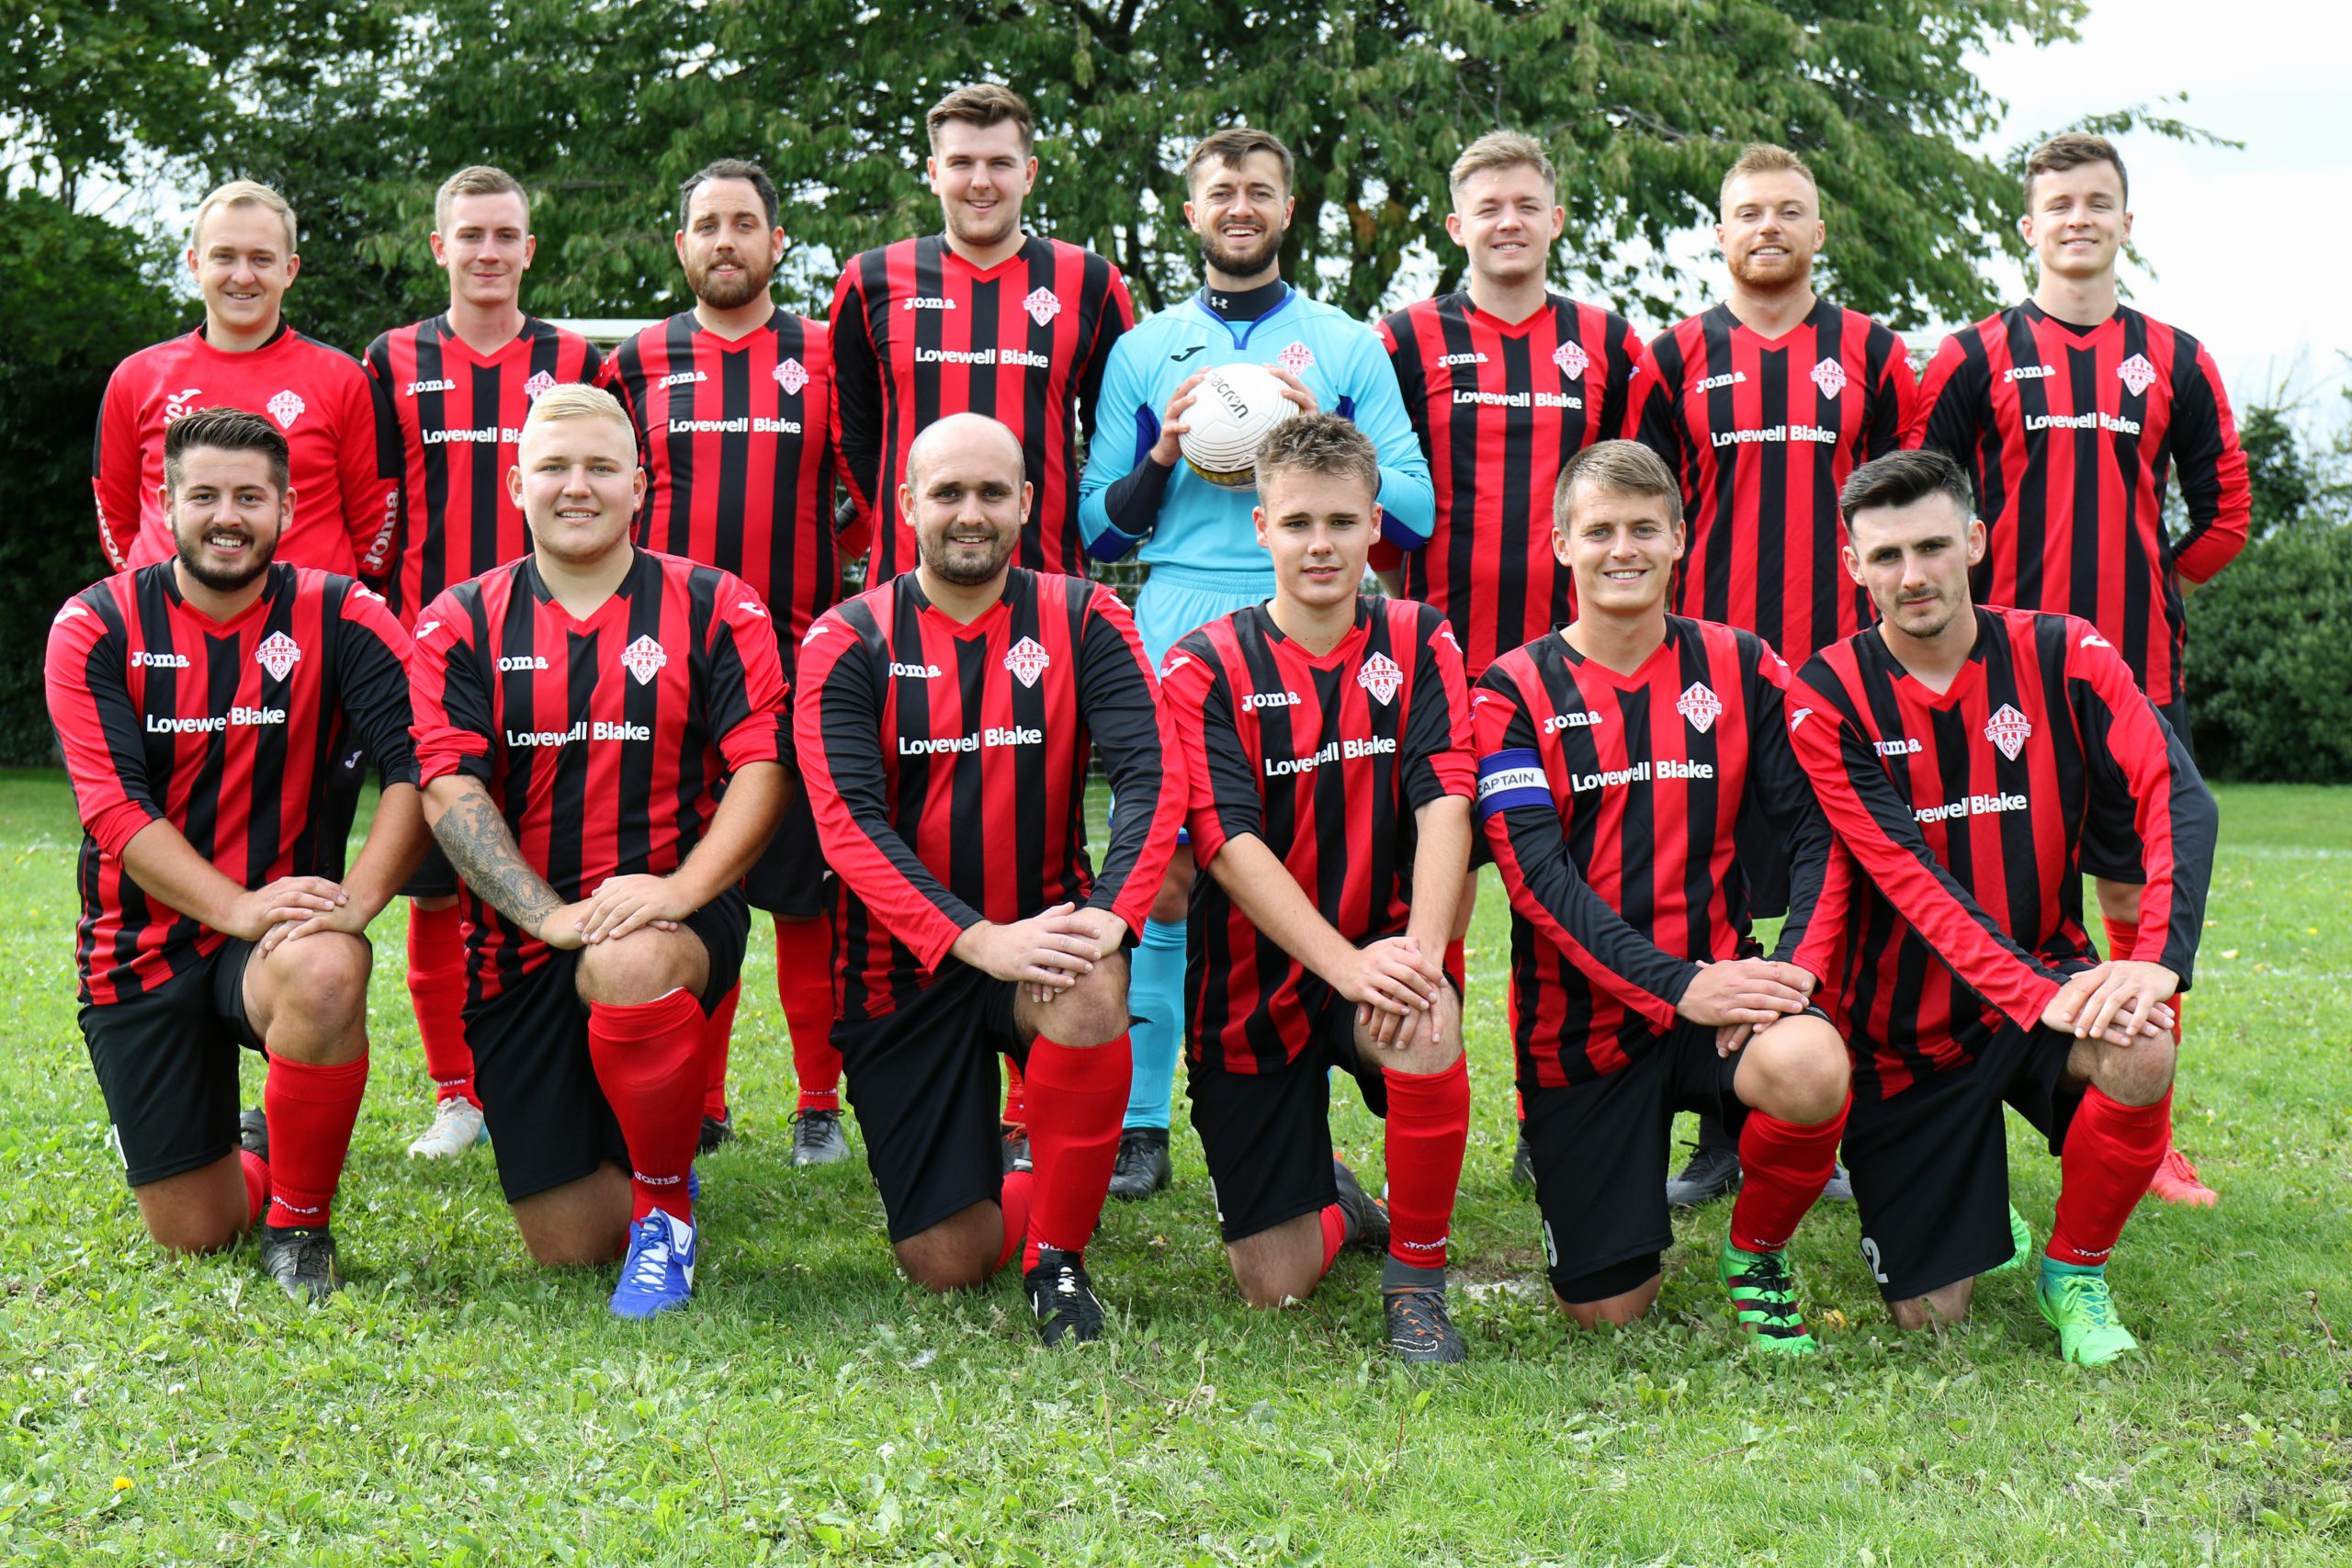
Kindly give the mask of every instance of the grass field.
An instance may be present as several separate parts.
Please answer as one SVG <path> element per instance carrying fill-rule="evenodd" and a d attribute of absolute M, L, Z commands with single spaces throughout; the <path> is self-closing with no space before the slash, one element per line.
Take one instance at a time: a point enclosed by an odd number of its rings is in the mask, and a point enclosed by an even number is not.
<path fill-rule="evenodd" d="M 167 1263 L 142 1240 L 74 1019 L 74 804 L 57 774 L 0 774 L 0 1168 L 9 1173 L 0 1280 L 0 1557 L 35 1562 L 436 1564 L 891 1562 L 956 1563 L 2315 1563 L 2352 1562 L 2352 791 L 2232 788 L 2177 1110 L 2179 1140 L 2225 1197 L 2216 1212 L 2143 1207 L 2111 1271 L 2144 1355 L 2100 1373 L 2063 1366 L 2018 1276 L 1987 1281 L 1970 1325 L 1941 1337 L 1896 1335 L 1861 1267 L 1850 1209 L 1817 1212 L 1794 1248 L 1826 1354 L 1796 1367 L 1751 1359 L 1725 1322 L 1709 1264 L 1725 1204 L 1684 1219 L 1657 1318 L 1624 1333 L 1572 1339 L 1542 1300 L 1535 1211 L 1509 1183 L 1510 1067 L 1502 1030 L 1503 904 L 1490 885 L 1474 931 L 1470 1021 L 1477 1117 L 1454 1235 L 1456 1314 L 1473 1352 L 1467 1367 L 1407 1373 L 1377 1350 L 1376 1264 L 1350 1258 L 1304 1309 L 1253 1315 L 1231 1293 L 1195 1146 L 1181 1133 L 1175 1189 L 1109 1214 L 1091 1257 L 1115 1320 L 1110 1342 L 1074 1357 L 1038 1349 L 1014 1280 L 961 1300 L 930 1300 L 896 1277 L 862 1163 L 797 1174 L 783 1160 L 790 1093 L 763 921 L 755 925 L 735 1056 L 744 1142 L 703 1162 L 705 1247 L 696 1305 L 651 1327 L 608 1317 L 609 1272 L 549 1275 L 527 1263 L 484 1156 L 435 1168 L 401 1154 L 426 1109 L 396 908 L 378 927 L 373 1079 L 337 1213 L 350 1288 L 322 1311 L 298 1310 L 256 1274 L 252 1254 Z M 2026 1134 L 2012 1138 L 2018 1206 L 2046 1232 L 2056 1165 Z M 1342 1152 L 1377 1181 L 1378 1127 L 1355 1106 L 1336 1118 Z"/>

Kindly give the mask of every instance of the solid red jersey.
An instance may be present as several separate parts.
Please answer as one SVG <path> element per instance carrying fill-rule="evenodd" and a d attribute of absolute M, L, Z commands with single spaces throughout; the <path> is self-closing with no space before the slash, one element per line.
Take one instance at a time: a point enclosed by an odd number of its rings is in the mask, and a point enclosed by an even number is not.
<path fill-rule="evenodd" d="M 777 309 L 764 326 L 732 341 L 703 327 L 690 310 L 645 329 L 615 349 L 604 379 L 623 401 L 638 429 L 649 485 L 637 536 L 641 546 L 729 570 L 748 582 L 778 616 L 777 637 L 788 676 L 802 636 L 816 616 L 841 597 L 842 563 L 835 523 L 831 347 L 825 324 Z"/>
<path fill-rule="evenodd" d="M 914 530 L 899 513 L 898 495 L 908 451 L 919 432 L 949 413 L 975 412 L 1003 422 L 1022 442 L 1035 496 L 1015 564 L 1033 570 L 1084 575 L 1087 558 L 1079 525 L 1077 423 L 1092 438 L 1097 395 L 1112 345 L 1135 321 L 1127 285 L 1115 266 L 1090 249 L 1029 235 L 1015 254 L 983 271 L 958 255 L 941 234 L 877 246 L 853 258 L 838 282 L 831 315 L 836 357 L 836 417 L 844 476 L 859 504 L 874 518 L 874 552 L 867 581 L 876 585 L 916 566 Z"/>
<path fill-rule="evenodd" d="M 813 626 L 801 654 L 795 712 L 796 742 L 821 844 L 840 884 L 834 930 L 842 1018 L 884 1017 L 920 993 L 964 931 L 981 920 L 1010 924 L 1065 900 L 1111 911 L 1139 934 L 1172 851 L 1185 800 L 1169 720 L 1127 610 L 1113 592 L 1083 580 L 1013 568 L 999 602 L 967 626 L 932 606 L 911 571 L 834 607 Z M 1084 818 L 1088 761 L 1097 750 L 1119 803 L 1100 874 L 1087 854 Z"/>
<path fill-rule="evenodd" d="M 1932 1073 L 1972 1060 L 2002 1023 L 2034 1028 L 2065 973 L 2098 961 L 2082 924 L 2080 861 L 2086 837 L 2136 848 L 2145 873 L 2137 949 L 2116 956 L 2165 964 L 2189 984 L 2209 880 L 2218 811 L 2182 745 L 2135 685 L 2123 660 L 2094 626 L 2075 617 L 1978 606 L 1971 661 L 1940 694 L 1909 674 L 1873 628 L 1822 652 L 1804 668 L 1790 694 L 1792 741 L 1842 848 L 1809 943 L 1796 961 L 1826 980 L 1823 993 L 1856 1055 L 1856 1093 L 1883 1099 Z"/>
<path fill-rule="evenodd" d="M 412 680 L 420 784 L 458 773 L 483 781 L 525 859 L 565 902 L 579 900 L 614 874 L 670 874 L 707 830 L 727 777 L 754 761 L 790 761 L 785 683 L 769 612 L 749 587 L 729 572 L 640 549 L 618 589 L 585 620 L 576 619 L 548 591 L 531 555 L 446 591 L 419 617 Z M 486 1000 L 545 963 L 548 949 L 467 888 L 469 1001 Z"/>
<path fill-rule="evenodd" d="M 172 420 L 208 406 L 228 406 L 267 416 L 289 444 L 289 482 L 295 492 L 293 514 L 276 548 L 277 560 L 382 581 L 389 570 L 396 525 L 401 459 L 394 433 L 356 359 L 283 325 L 263 347 L 239 354 L 209 346 L 202 328 L 131 354 L 112 373 L 102 403 L 93 451 L 92 473 L 102 547 L 115 570 L 172 559 L 177 554 L 162 502 L 164 430 Z"/>
<path fill-rule="evenodd" d="M 446 588 L 519 557 L 530 547 L 526 525 L 507 487 L 524 423 L 538 394 L 558 385 L 596 381 L 603 357 L 582 336 L 527 316 L 520 333 L 488 356 L 476 353 L 440 315 L 383 334 L 368 347 L 363 362 L 395 424 L 403 462 L 388 597 L 406 625 Z"/>
<path fill-rule="evenodd" d="M 2251 487 L 2226 392 L 2210 354 L 2192 337 L 2126 307 L 2091 329 L 2073 328 L 2027 300 L 1947 338 L 1928 367 L 1908 444 L 1944 450 L 1972 474 L 1988 550 L 1973 579 L 1978 602 L 2075 615 L 2094 624 L 2119 650 L 2144 690 L 2160 705 L 2176 700 L 2186 626 L 2179 581 L 2202 582 L 2226 565 L 2247 541 Z M 2164 491 L 2176 466 L 2188 526 L 2176 539 L 2163 518 Z"/>
<path fill-rule="evenodd" d="M 1445 618 L 1426 604 L 1360 597 L 1355 626 L 1329 654 L 1313 655 L 1283 635 L 1262 604 L 1215 621 L 1182 639 L 1167 658 L 1161 690 L 1174 717 L 1189 801 L 1191 848 L 1201 867 L 1189 922 L 1190 1059 L 1245 1074 L 1280 1069 L 1306 1048 L 1329 987 L 1245 917 L 1208 870 L 1228 840 L 1247 834 L 1265 843 L 1340 936 L 1359 943 L 1405 931 L 1410 914 L 1417 809 L 1445 795 L 1472 796 L 1476 773 L 1461 651 Z"/>
<path fill-rule="evenodd" d="M 1686 551 L 1678 574 L 1676 606 L 1681 614 L 1749 629 L 1796 663 L 1872 620 L 1871 602 L 1843 569 L 1839 489 L 1856 466 L 1899 448 L 1917 392 L 1904 344 L 1893 332 L 1861 314 L 1819 300 L 1805 321 L 1778 338 L 1766 338 L 1743 324 L 1726 305 L 1717 305 L 1654 339 L 1643 358 L 1632 394 L 1631 434 L 1662 457 L 1679 480 L 1686 516 Z"/>
<path fill-rule="evenodd" d="M 1629 388 L 1642 347 L 1630 324 L 1616 314 L 1552 293 L 1545 308 L 1516 324 L 1487 313 L 1464 291 L 1409 305 L 1377 324 L 1435 485 L 1436 518 L 1427 545 L 1402 555 L 1405 596 L 1438 605 L 1453 626 L 1473 679 L 1498 656 L 1573 618 L 1573 583 L 1552 548 L 1553 495 L 1559 470 L 1580 448 L 1621 434 L 1627 417 Z M 1397 552 L 1375 547 L 1375 565 L 1384 569 Z"/>
<path fill-rule="evenodd" d="M 1521 1087 L 1558 1087 L 1607 1076 L 1658 1044 L 1675 1026 L 1677 1005 L 1702 964 L 1758 953 L 1736 840 L 1765 825 L 1789 851 L 1790 908 L 1774 957 L 1790 961 L 1812 921 L 1831 839 L 1784 734 L 1785 665 L 1754 633 L 1669 615 L 1664 643 L 1636 671 L 1621 675 L 1550 634 L 1498 660 L 1479 681 L 1472 708 L 1480 761 L 1477 810 L 1512 908 L 1512 1004 Z"/>
<path fill-rule="evenodd" d="M 52 622 L 45 660 L 48 700 L 85 829 L 76 871 L 82 900 L 76 951 L 83 1002 L 104 1005 L 138 996 L 219 949 L 225 937 L 143 892 L 123 866 L 123 849 L 152 822 L 167 821 L 220 872 L 248 890 L 289 874 L 340 878 L 368 757 L 389 783 L 413 782 L 404 634 L 380 597 L 346 577 L 276 562 L 266 570 L 260 597 L 230 621 L 218 621 L 182 600 L 172 562 L 118 573 L 69 600 Z"/>

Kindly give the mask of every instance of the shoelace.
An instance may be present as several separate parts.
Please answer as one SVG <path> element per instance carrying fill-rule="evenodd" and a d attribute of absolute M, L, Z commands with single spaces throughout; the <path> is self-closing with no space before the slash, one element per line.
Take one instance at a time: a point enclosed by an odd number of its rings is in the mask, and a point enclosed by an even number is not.
<path fill-rule="evenodd" d="M 2081 1312 L 2096 1327 L 2118 1326 L 2120 1322 L 2113 1310 L 2112 1298 L 2103 1280 L 2095 1280 L 2080 1276 L 2063 1278 L 2058 1284 L 2057 1292 L 2064 1308 Z"/>
<path fill-rule="evenodd" d="M 2164 1163 L 2165 1171 L 2188 1183 L 2201 1185 L 2201 1179 L 2197 1168 L 2177 1148 L 2167 1151 Z"/>
<path fill-rule="evenodd" d="M 665 1283 L 670 1257 L 667 1229 L 658 1218 L 650 1216 L 640 1225 L 639 1235 L 652 1237 L 637 1249 L 637 1260 L 632 1282 L 640 1288 L 658 1289 Z"/>
<path fill-rule="evenodd" d="M 1390 1297 L 1396 1303 L 1396 1313 L 1407 1333 L 1416 1340 L 1430 1341 L 1442 1337 L 1438 1323 L 1443 1313 L 1442 1303 L 1430 1301 L 1430 1292 L 1397 1292 Z"/>

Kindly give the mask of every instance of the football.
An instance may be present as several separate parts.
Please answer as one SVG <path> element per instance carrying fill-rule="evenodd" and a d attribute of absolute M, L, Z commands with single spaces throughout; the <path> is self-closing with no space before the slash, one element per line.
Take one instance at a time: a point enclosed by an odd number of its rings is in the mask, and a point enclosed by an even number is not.
<path fill-rule="evenodd" d="M 1189 427 L 1180 438 L 1180 448 L 1190 469 L 1209 483 L 1227 490 L 1247 491 L 1254 490 L 1253 455 L 1266 432 L 1298 412 L 1298 405 L 1284 395 L 1283 385 L 1268 369 L 1254 364 L 1238 364 L 1211 369 L 1199 385 L 1184 420 Z"/>

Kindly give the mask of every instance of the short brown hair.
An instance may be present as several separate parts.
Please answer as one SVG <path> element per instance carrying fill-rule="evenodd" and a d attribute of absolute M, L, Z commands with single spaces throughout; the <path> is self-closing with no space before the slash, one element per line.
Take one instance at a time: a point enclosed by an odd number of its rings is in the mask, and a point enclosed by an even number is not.
<path fill-rule="evenodd" d="M 1814 186 L 1818 197 L 1818 183 L 1807 164 L 1793 152 L 1776 144 L 1755 142 L 1747 144 L 1724 175 L 1719 189 L 1718 204 L 1720 209 L 1735 181 L 1750 175 L 1781 172 L 1795 173 Z"/>
<path fill-rule="evenodd" d="M 1964 520 L 1974 516 L 1974 499 L 1968 474 L 1948 454 L 1930 448 L 1896 451 L 1865 463 L 1852 471 L 1839 492 L 1839 505 L 1850 533 L 1853 519 L 1863 512 L 1905 508 L 1937 493 L 1946 494 Z"/>
<path fill-rule="evenodd" d="M 207 195 L 198 207 L 190 226 L 190 250 L 197 250 L 205 220 L 216 208 L 259 206 L 278 215 L 285 227 L 288 254 L 296 254 L 298 236 L 297 216 L 290 203 L 275 189 L 254 181 L 240 179 L 223 185 Z"/>
<path fill-rule="evenodd" d="M 1289 148 L 1272 132 L 1248 127 L 1230 127 L 1212 133 L 1197 143 L 1187 157 L 1182 173 L 1189 190 L 1201 168 L 1212 164 L 1238 169 L 1251 154 L 1264 151 L 1274 155 L 1281 165 L 1284 193 L 1288 194 L 1294 184 L 1295 160 Z"/>
<path fill-rule="evenodd" d="M 2105 137 L 2084 132 L 2067 132 L 2052 137 L 2040 145 L 2028 156 L 2023 185 L 2024 205 L 2030 210 L 2034 180 L 2040 174 L 2063 172 L 2088 164 L 2106 162 L 2115 168 L 2127 205 L 2129 198 L 2129 181 L 2125 166 L 2115 145 Z"/>
<path fill-rule="evenodd" d="M 1664 496 L 1668 501 L 1670 521 L 1679 527 L 1683 520 L 1682 498 L 1677 480 L 1663 460 L 1648 447 L 1630 439 L 1606 439 L 1581 449 L 1563 467 L 1555 488 L 1554 525 L 1565 534 L 1570 524 L 1572 492 L 1580 486 L 1640 497 Z"/>
<path fill-rule="evenodd" d="M 1261 438 L 1253 456 L 1255 482 L 1261 495 L 1274 476 L 1284 472 L 1301 470 L 1361 479 L 1376 498 L 1379 486 L 1379 466 L 1376 447 L 1353 422 L 1336 413 L 1319 412 L 1296 414 L 1273 425 Z"/>
<path fill-rule="evenodd" d="M 435 201 L 435 231 L 447 231 L 450 222 L 450 211 L 455 199 L 464 196 L 514 194 L 523 203 L 525 230 L 529 229 L 529 197 L 522 185 L 514 176 L 494 166 L 474 165 L 463 168 L 445 180 L 436 191 Z"/>
<path fill-rule="evenodd" d="M 685 227 L 693 194 L 702 184 L 721 180 L 739 180 L 752 185 L 762 202 L 770 229 L 777 227 L 779 209 L 778 194 L 771 178 L 758 164 L 732 158 L 717 160 L 706 165 L 683 182 L 679 190 L 681 228 Z"/>
<path fill-rule="evenodd" d="M 261 452 L 266 455 L 272 482 L 282 495 L 289 479 L 289 446 L 283 434 L 257 413 L 217 404 L 199 409 L 171 422 L 165 428 L 164 446 L 164 476 L 166 493 L 175 493 L 182 483 L 185 454 L 196 448 Z"/>
<path fill-rule="evenodd" d="M 982 130 L 1010 120 L 1019 127 L 1024 156 L 1034 152 L 1035 122 L 1034 113 L 1024 98 L 1001 83 L 981 83 L 960 87 L 947 94 L 929 109 L 925 117 L 927 136 L 935 152 L 942 126 L 949 122 L 963 122 Z"/>
<path fill-rule="evenodd" d="M 1549 186 L 1556 190 L 1557 179 L 1555 169 L 1541 144 L 1532 137 L 1518 131 L 1497 130 L 1477 137 L 1455 160 L 1448 175 L 1450 194 L 1458 200 L 1462 188 L 1470 178 L 1478 174 L 1523 167 L 1533 168 Z"/>

